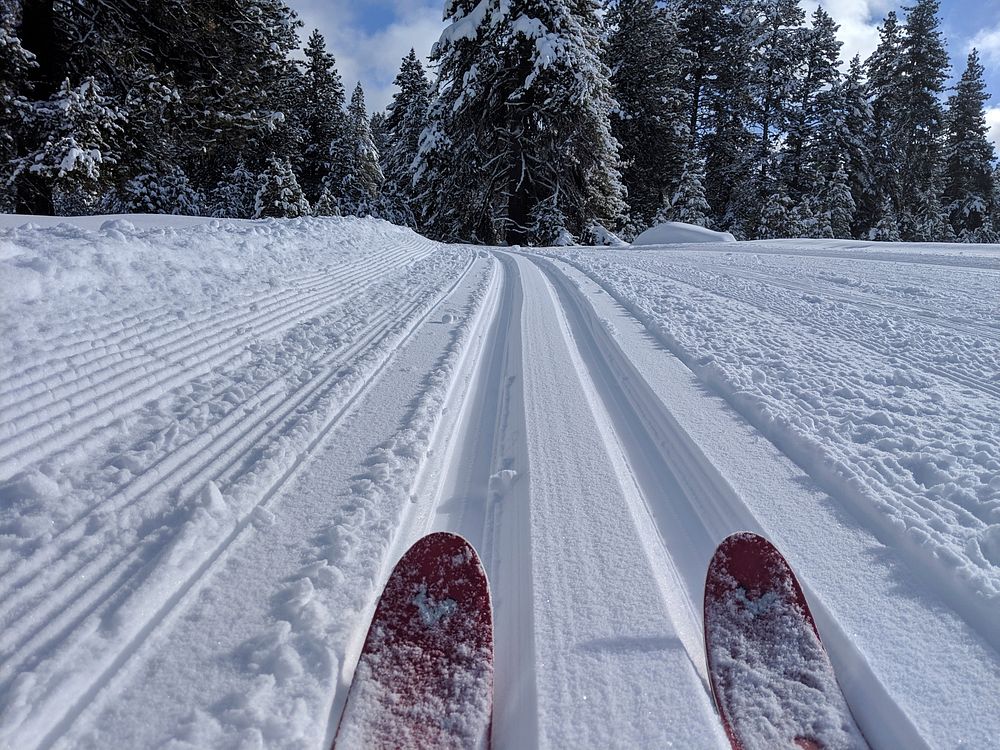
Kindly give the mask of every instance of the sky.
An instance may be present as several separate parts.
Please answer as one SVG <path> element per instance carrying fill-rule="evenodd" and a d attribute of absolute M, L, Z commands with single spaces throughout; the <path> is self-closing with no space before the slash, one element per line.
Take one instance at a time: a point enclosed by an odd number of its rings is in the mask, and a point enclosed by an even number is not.
<path fill-rule="evenodd" d="M 302 34 L 303 41 L 315 27 L 325 36 L 329 48 L 336 58 L 339 70 L 349 91 L 361 80 L 370 110 L 382 109 L 388 104 L 394 91 L 393 82 L 401 61 L 412 46 L 420 56 L 426 56 L 441 33 L 444 0 L 286 0 L 305 24 Z M 952 60 L 952 77 L 957 80 L 964 68 L 969 50 L 974 46 L 978 49 L 987 74 L 987 86 L 993 97 L 988 104 L 987 116 L 992 128 L 992 139 L 1000 145 L 1000 0 L 940 0 L 942 27 Z M 877 28 L 888 11 L 893 9 L 904 18 L 903 8 L 911 4 L 910 0 L 825 0 L 822 5 L 840 25 L 840 37 L 844 44 L 841 55 L 845 61 L 860 53 L 863 60 L 874 48 L 878 40 Z M 817 0 L 801 0 L 806 12 L 811 15 L 817 4 Z"/>

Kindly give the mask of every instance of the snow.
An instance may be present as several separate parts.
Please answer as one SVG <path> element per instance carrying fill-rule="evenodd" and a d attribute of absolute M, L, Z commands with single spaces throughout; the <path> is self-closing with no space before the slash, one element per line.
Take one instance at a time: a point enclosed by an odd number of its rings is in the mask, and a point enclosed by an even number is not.
<path fill-rule="evenodd" d="M 681 222 L 665 222 L 648 229 L 641 233 L 633 240 L 632 244 L 640 246 L 649 245 L 661 245 L 683 243 L 706 243 L 735 242 L 733 235 L 727 232 L 718 232 L 694 225 Z"/>
<path fill-rule="evenodd" d="M 478 549 L 493 588 L 495 624 L 494 747 L 727 747 L 707 686 L 701 612 L 706 567 L 719 541 L 742 528 L 769 536 L 798 573 L 850 709 L 872 748 L 990 747 L 1000 733 L 995 696 L 1000 693 L 1000 381 L 1000 253 L 985 246 L 911 245 L 794 240 L 624 249 L 565 247 L 538 252 L 440 245 L 381 221 L 332 218 L 240 222 L 180 217 L 120 216 L 71 219 L 0 218 L 0 747 L 326 747 L 333 740 L 377 598 L 394 563 L 414 541 L 432 530 L 459 532 Z"/>

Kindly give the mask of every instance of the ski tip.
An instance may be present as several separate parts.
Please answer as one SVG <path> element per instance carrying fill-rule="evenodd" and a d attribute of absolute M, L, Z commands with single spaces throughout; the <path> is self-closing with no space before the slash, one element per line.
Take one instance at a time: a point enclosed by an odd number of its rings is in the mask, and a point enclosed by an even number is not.
<path fill-rule="evenodd" d="M 733 579 L 742 587 L 750 591 L 761 591 L 771 586 L 776 577 L 784 578 L 792 573 L 784 558 L 774 545 L 765 537 L 749 531 L 741 531 L 730 535 L 719 544 L 710 563 L 706 583 L 720 582 L 724 579 Z"/>
<path fill-rule="evenodd" d="M 424 536 L 418 540 L 404 553 L 397 566 L 404 566 L 418 560 L 442 560 L 451 558 L 457 564 L 469 564 L 479 569 L 483 567 L 480 558 L 472 544 L 462 536 L 449 532 L 435 532 Z"/>
<path fill-rule="evenodd" d="M 772 542 L 760 535 L 749 531 L 739 531 L 725 538 L 716 549 L 708 568 L 705 587 L 705 604 L 722 598 L 735 587 L 743 588 L 750 598 L 757 598 L 766 592 L 783 588 L 787 594 L 801 609 L 804 617 L 818 637 L 818 630 L 799 582 L 787 560 Z"/>

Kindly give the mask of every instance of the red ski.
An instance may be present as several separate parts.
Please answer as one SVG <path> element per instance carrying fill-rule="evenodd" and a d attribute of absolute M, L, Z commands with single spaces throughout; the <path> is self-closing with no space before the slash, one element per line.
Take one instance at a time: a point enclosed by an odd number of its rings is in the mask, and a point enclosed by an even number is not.
<path fill-rule="evenodd" d="M 493 634 L 491 601 L 487 578 L 475 550 L 461 537 L 447 533 L 435 533 L 418 540 L 398 562 L 388 580 L 378 604 L 358 664 L 334 743 L 336 750 L 407 748 L 490 748 L 493 682 Z"/>
<path fill-rule="evenodd" d="M 869 748 L 851 714 L 801 588 L 787 561 L 769 541 L 751 532 L 739 532 L 722 541 L 710 564 L 706 581 L 704 615 L 707 660 L 713 694 L 727 734 L 734 750 L 771 750 L 777 748 L 802 748 L 806 750 L 863 749 Z"/>

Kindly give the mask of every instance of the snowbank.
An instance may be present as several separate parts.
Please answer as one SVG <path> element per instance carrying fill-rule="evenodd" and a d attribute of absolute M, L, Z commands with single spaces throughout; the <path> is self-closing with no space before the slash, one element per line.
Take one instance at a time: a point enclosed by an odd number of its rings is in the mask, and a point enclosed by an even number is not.
<path fill-rule="evenodd" d="M 678 222 L 665 222 L 665 223 L 652 227 L 636 237 L 632 244 L 640 246 L 682 243 L 703 243 L 736 242 L 734 236 L 726 232 L 718 232 L 694 225 Z"/>

